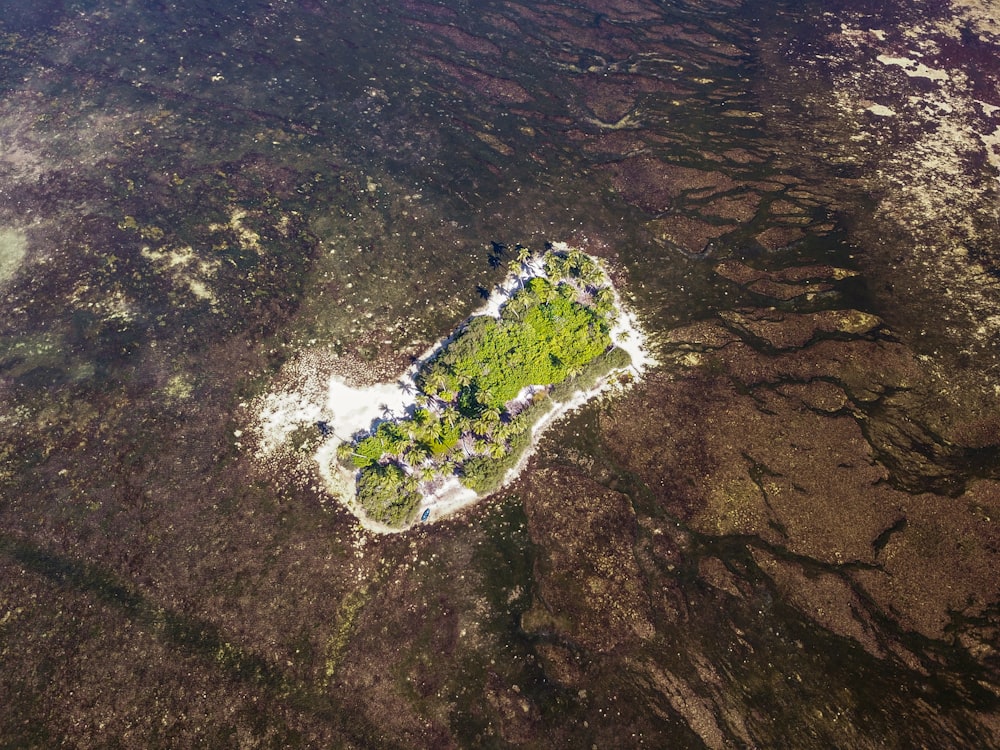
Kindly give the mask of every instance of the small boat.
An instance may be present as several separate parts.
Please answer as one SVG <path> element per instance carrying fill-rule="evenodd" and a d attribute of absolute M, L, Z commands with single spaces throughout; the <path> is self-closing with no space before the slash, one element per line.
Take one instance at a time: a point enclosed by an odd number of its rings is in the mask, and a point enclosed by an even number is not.
<path fill-rule="evenodd" d="M 430 508 L 426 508 L 423 512 L 420 519 L 423 523 L 423 521 L 427 521 L 430 516 L 431 510 Z"/>

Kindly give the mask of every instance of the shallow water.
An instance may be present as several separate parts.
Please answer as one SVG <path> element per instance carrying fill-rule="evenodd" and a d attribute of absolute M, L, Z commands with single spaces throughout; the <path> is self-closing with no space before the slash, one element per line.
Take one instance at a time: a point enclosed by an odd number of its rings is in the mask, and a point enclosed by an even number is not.
<path fill-rule="evenodd" d="M 804 5 L 769 2 L 427 3 L 298 2 L 117 4 L 14 2 L 0 21 L 0 226 L 25 227 L 23 253 L 0 250 L 0 704 L 0 739 L 9 746 L 608 746 L 997 746 L 998 403 L 995 167 L 988 152 L 995 129 L 997 40 L 973 4 Z M 292 362 L 334 360 L 354 382 L 390 381 L 482 303 L 520 243 L 536 248 L 561 240 L 604 258 L 661 362 L 638 389 L 580 410 L 553 426 L 520 481 L 454 520 L 392 538 L 367 535 L 325 495 L 311 459 L 318 433 L 261 467 L 241 432 L 255 397 L 310 381 Z M 877 56 L 919 56 L 948 78 L 916 78 Z"/>

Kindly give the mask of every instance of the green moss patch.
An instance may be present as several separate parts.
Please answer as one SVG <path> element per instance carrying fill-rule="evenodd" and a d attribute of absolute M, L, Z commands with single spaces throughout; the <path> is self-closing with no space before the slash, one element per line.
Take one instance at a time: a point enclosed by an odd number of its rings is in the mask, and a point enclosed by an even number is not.
<path fill-rule="evenodd" d="M 21 266 L 26 255 L 27 239 L 23 232 L 10 229 L 0 229 L 0 285 L 13 277 Z"/>

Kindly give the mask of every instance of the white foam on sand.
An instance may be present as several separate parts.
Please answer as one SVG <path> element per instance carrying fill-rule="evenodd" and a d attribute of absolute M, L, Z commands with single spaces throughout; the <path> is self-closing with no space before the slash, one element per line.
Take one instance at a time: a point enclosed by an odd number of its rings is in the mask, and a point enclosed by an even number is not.
<path fill-rule="evenodd" d="M 365 529 L 378 533 L 391 533 L 406 530 L 371 521 L 355 503 L 356 473 L 342 466 L 336 458 L 337 447 L 361 432 L 368 432 L 376 422 L 404 416 L 415 404 L 417 372 L 451 339 L 444 339 L 433 346 L 393 382 L 353 386 L 348 380 L 345 363 L 334 355 L 316 350 L 304 352 L 283 371 L 282 385 L 249 405 L 251 430 L 256 438 L 258 459 L 264 464 L 277 453 L 287 449 L 289 438 L 302 427 L 311 427 L 324 436 L 313 456 L 327 493 L 339 500 L 354 514 Z M 610 333 L 613 342 L 629 354 L 632 360 L 629 370 L 638 378 L 655 362 L 646 345 L 646 337 L 634 313 L 627 309 L 612 285 L 619 316 Z M 428 522 L 441 519 L 479 500 L 482 496 L 461 484 L 459 477 L 449 477 L 426 487 L 416 518 L 429 511 Z M 570 401 L 556 403 L 534 426 L 531 444 L 518 464 L 505 477 L 504 484 L 512 482 L 525 466 L 545 428 L 562 416 L 612 387 L 622 387 L 621 379 L 613 373 L 591 390 L 577 393 Z M 497 317 L 508 298 L 531 278 L 545 275 L 543 259 L 535 255 L 522 264 L 520 274 L 510 277 L 494 291 L 484 305 L 471 316 L 486 315 Z M 559 242 L 552 247 L 565 252 L 569 247 Z"/>
<path fill-rule="evenodd" d="M 885 66 L 899 66 L 908 77 L 915 77 L 924 78 L 935 81 L 946 81 L 950 78 L 949 74 L 945 71 L 938 69 L 931 68 L 924 64 L 910 58 L 893 56 L 883 54 L 879 54 L 876 59 Z"/>
<path fill-rule="evenodd" d="M 895 111 L 888 107 L 880 104 L 872 104 L 866 110 L 879 117 L 892 117 L 896 115 Z"/>

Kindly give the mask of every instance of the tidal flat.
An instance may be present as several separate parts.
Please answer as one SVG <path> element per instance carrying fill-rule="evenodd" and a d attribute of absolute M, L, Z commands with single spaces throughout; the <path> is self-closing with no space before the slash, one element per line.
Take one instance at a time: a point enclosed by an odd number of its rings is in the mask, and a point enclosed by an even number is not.
<path fill-rule="evenodd" d="M 1000 747 L 1000 527 L 999 36 L 993 7 L 967 0 L 867 3 L 606 0 L 579 3 L 364 1 L 136 4 L 11 0 L 0 19 L 0 747 L 491 747 Z M 462 512 L 399 534 L 371 534 L 331 498 L 315 467 L 318 428 L 263 461 L 247 427 L 248 407 L 273 392 L 329 388 L 310 365 L 333 362 L 352 385 L 389 384 L 481 305 L 521 246 L 539 248 L 556 240 L 601 259 L 643 331 L 654 363 L 631 389 L 582 406 L 550 425 L 517 479 Z"/>

